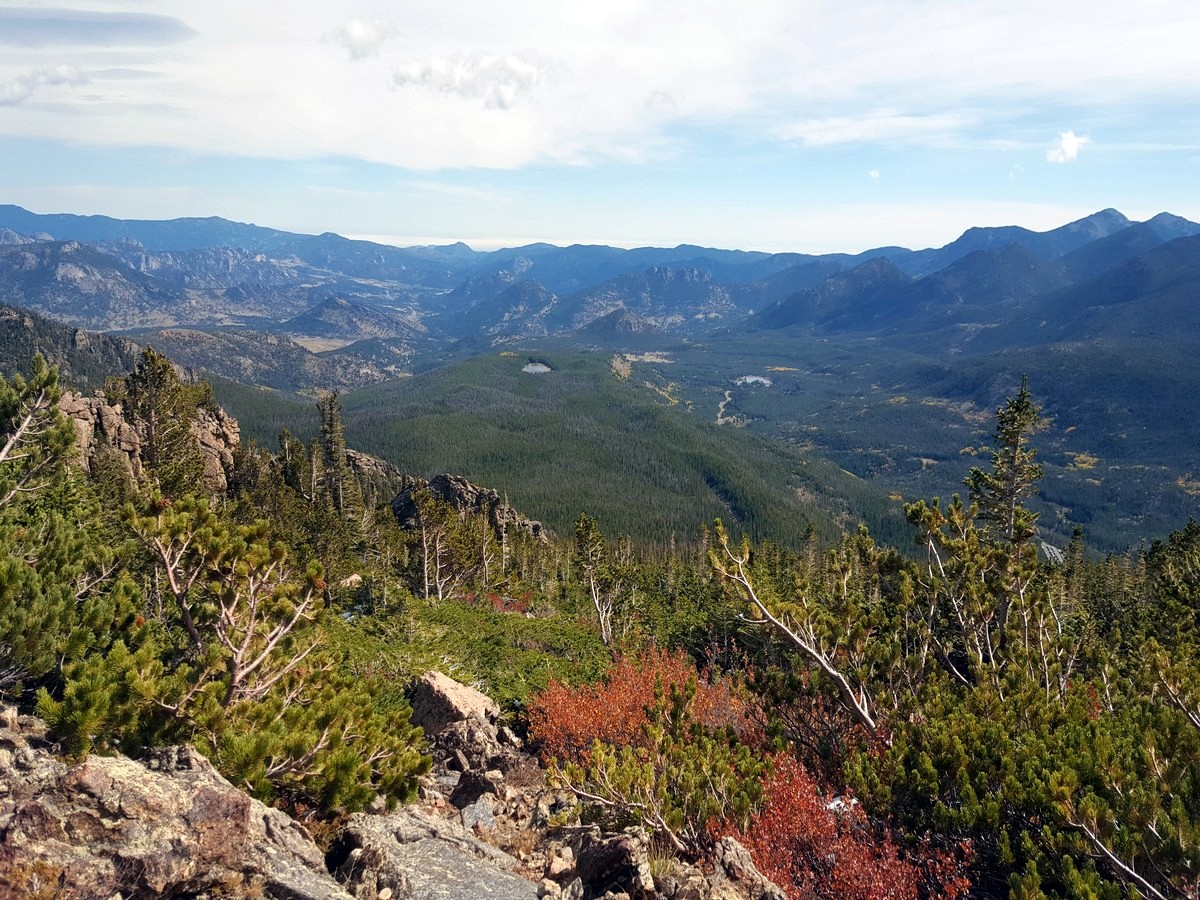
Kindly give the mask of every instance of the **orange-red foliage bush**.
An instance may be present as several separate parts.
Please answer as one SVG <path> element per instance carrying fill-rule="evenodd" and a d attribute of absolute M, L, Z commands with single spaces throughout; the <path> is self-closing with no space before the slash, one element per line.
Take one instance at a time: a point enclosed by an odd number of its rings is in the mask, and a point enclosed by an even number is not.
<path fill-rule="evenodd" d="M 573 688 L 554 680 L 546 689 L 531 699 L 528 709 L 530 733 L 540 746 L 543 757 L 579 762 L 597 740 L 619 747 L 637 745 L 647 720 L 646 707 L 655 703 L 655 682 L 660 679 L 664 694 L 673 686 L 681 687 L 691 678 L 697 678 L 697 689 L 692 709 L 695 719 L 708 729 L 723 729 L 730 725 L 746 740 L 752 740 L 756 727 L 747 714 L 746 701 L 727 678 L 711 679 L 697 672 L 691 658 L 681 651 L 673 652 L 651 648 L 634 657 L 618 657 L 600 683 Z"/>
<path fill-rule="evenodd" d="M 730 826 L 720 827 L 717 836 L 732 835 L 747 848 L 761 872 L 786 891 L 791 900 L 883 900 L 912 900 L 924 896 L 955 898 L 966 895 L 971 883 L 961 874 L 969 855 L 969 847 L 962 847 L 957 855 L 924 850 L 918 859 L 906 858 L 890 834 L 873 828 L 858 805 L 844 801 L 833 802 L 822 796 L 816 780 L 791 757 L 776 757 L 773 775 L 766 784 L 764 805 L 744 831 Z"/>

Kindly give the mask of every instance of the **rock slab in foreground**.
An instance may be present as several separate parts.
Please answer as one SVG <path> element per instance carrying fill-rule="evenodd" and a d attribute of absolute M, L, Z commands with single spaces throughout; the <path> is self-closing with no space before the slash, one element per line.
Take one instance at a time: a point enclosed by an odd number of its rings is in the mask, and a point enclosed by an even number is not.
<path fill-rule="evenodd" d="M 26 896 L 43 889 L 60 898 L 168 898 L 210 893 L 216 896 L 257 896 L 279 900 L 351 900 L 349 895 L 326 873 L 322 854 L 297 823 L 237 790 L 194 750 L 184 747 L 158 751 L 152 763 L 158 771 L 124 757 L 90 757 L 72 768 L 54 758 L 47 745 L 44 722 L 0 709 L 0 896 Z"/>
<path fill-rule="evenodd" d="M 386 816 L 355 815 L 351 818 L 326 861 L 357 900 L 372 900 L 389 891 L 392 900 L 538 900 L 537 886 L 512 872 L 517 861 L 503 852 L 471 836 L 464 828 L 414 808 L 407 808 Z"/>

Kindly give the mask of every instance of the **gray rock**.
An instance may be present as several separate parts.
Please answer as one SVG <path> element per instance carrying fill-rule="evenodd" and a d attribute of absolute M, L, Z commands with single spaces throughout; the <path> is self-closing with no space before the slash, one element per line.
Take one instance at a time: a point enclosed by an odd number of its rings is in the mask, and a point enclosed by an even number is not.
<path fill-rule="evenodd" d="M 87 397 L 73 392 L 65 392 L 58 406 L 75 427 L 78 462 L 89 473 L 102 453 L 114 454 L 129 474 L 130 479 L 138 483 L 143 477 L 143 441 L 136 428 L 126 421 L 121 404 L 111 404 L 102 396 Z M 200 409 L 190 429 L 202 456 L 204 487 L 211 493 L 222 493 L 228 488 L 228 477 L 234 467 L 234 454 L 240 446 L 240 425 L 221 408 L 214 410 Z"/>
<path fill-rule="evenodd" d="M 491 803 L 488 796 L 481 796 L 474 802 L 462 808 L 460 814 L 463 825 L 468 831 L 485 830 L 495 828 L 496 822 Z"/>
<path fill-rule="evenodd" d="M 759 872 L 746 848 L 733 838 L 727 836 L 718 841 L 714 851 L 715 871 L 712 881 L 714 890 L 712 895 L 724 897 L 734 896 L 748 900 L 787 900 L 787 895 L 783 890 Z"/>
<path fill-rule="evenodd" d="M 485 795 L 501 796 L 503 792 L 499 780 L 495 777 L 497 773 L 482 774 L 476 770 L 471 770 L 461 774 L 457 784 L 449 798 L 451 804 L 458 808 L 463 809 L 475 803 Z"/>
<path fill-rule="evenodd" d="M 356 899 L 373 900 L 382 888 L 392 888 L 396 900 L 537 900 L 538 886 L 512 872 L 518 866 L 514 858 L 472 836 L 465 828 L 411 807 L 387 816 L 353 815 L 328 857 L 337 876 Z"/>
<path fill-rule="evenodd" d="M 644 835 L 633 830 L 618 834 L 601 834 L 597 828 L 578 833 L 574 838 L 575 870 L 592 896 L 599 896 L 607 892 L 626 893 L 639 900 L 655 896 L 655 887 L 649 864 L 649 847 Z"/>
<path fill-rule="evenodd" d="M 54 759 L 44 741 L 44 725 L 5 727 L 0 716 L 0 746 L 12 754 L 15 765 L 0 776 L 8 789 L 0 799 L 0 872 L 32 873 L 41 878 L 53 877 L 61 896 L 144 898 L 190 896 L 209 891 L 293 900 L 332 900 L 349 897 L 326 872 L 323 855 L 297 822 L 238 791 L 195 751 L 185 747 L 157 754 L 157 771 L 124 757 L 90 757 L 72 768 Z M 11 886 L 19 892 L 30 887 L 28 883 Z M 0 879 L 0 888 L 11 887 Z"/>
<path fill-rule="evenodd" d="M 413 498 L 413 492 L 426 487 L 434 497 L 445 501 L 461 514 L 478 513 L 486 515 L 493 529 L 498 533 L 511 528 L 528 534 L 539 541 L 546 542 L 550 539 L 541 523 L 522 517 L 497 491 L 476 485 L 461 476 L 441 474 L 428 481 L 410 477 L 405 478 L 403 486 L 392 502 L 393 513 L 402 528 L 411 528 L 417 525 L 417 508 Z"/>
<path fill-rule="evenodd" d="M 654 883 L 658 896 L 665 900 L 711 900 L 711 884 L 700 869 L 675 861 L 668 872 L 660 876 L 654 876 Z"/>

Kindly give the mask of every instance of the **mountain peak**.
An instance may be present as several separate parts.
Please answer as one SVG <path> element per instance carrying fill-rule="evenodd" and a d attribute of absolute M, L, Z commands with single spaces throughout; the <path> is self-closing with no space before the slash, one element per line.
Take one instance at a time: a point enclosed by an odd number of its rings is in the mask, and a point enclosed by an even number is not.
<path fill-rule="evenodd" d="M 1165 212 L 1161 212 L 1145 222 L 1155 233 L 1165 241 L 1169 241 L 1179 237 L 1193 236 L 1200 233 L 1200 225 L 1185 218 Z"/>
<path fill-rule="evenodd" d="M 1096 237 L 1103 237 L 1129 226 L 1132 222 L 1121 212 L 1112 208 L 1106 208 L 1083 218 L 1067 224 L 1055 230 L 1083 232 Z"/>

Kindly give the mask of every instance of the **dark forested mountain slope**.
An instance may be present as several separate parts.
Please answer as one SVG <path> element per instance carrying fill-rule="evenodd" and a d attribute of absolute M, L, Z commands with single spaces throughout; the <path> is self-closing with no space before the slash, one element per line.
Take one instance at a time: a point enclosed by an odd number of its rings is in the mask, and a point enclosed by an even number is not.
<path fill-rule="evenodd" d="M 667 338 L 666 330 L 650 321 L 624 308 L 619 308 L 591 322 L 577 331 L 574 336 L 582 341 L 598 343 L 626 349 L 633 349 L 645 347 L 662 347 Z"/>
<path fill-rule="evenodd" d="M 1147 253 L 1167 240 L 1150 223 L 1136 223 L 1123 230 L 1085 245 L 1063 256 L 1060 261 L 1071 282 L 1080 282 L 1100 275 L 1128 259 Z"/>
<path fill-rule="evenodd" d="M 399 381 L 388 382 L 344 396 L 347 438 L 356 446 L 423 478 L 449 470 L 505 492 L 515 507 L 567 534 L 581 510 L 595 515 L 607 529 L 645 539 L 691 538 L 696 524 L 718 516 L 758 533 L 790 540 L 801 537 L 810 523 L 824 534 L 838 515 L 867 516 L 875 529 L 891 534 L 899 525 L 897 508 L 888 513 L 881 493 L 824 462 L 741 430 L 717 427 L 706 409 L 689 411 L 634 379 L 624 380 L 610 368 L 608 355 L 554 351 L 531 355 L 550 371 L 526 372 L 531 356 L 508 352 L 487 354 Z"/>
<path fill-rule="evenodd" d="M 751 328 L 779 329 L 797 326 L 809 327 L 834 322 L 851 327 L 864 316 L 882 315 L 899 289 L 908 286 L 912 280 L 887 259 L 882 257 L 870 260 L 849 270 L 835 274 L 814 288 L 798 292 L 769 306 L 750 318 L 746 324 Z"/>
<path fill-rule="evenodd" d="M 1018 347 L 1055 342 L 1107 341 L 1120 343 L 1129 340 L 1157 339 L 1167 343 L 1194 346 L 1200 331 L 1200 236 L 1175 239 L 1127 261 L 1096 277 L 1046 296 L 1024 313 L 995 328 L 980 332 L 973 342 L 976 350 Z"/>
<path fill-rule="evenodd" d="M 124 375 L 134 367 L 139 349 L 129 340 L 91 332 L 51 320 L 27 309 L 0 305 L 0 372 L 7 376 L 28 371 L 32 357 L 40 352 L 49 363 L 58 367 L 63 383 L 73 388 L 88 391 L 102 387 L 107 378 Z"/>
<path fill-rule="evenodd" d="M 846 266 L 842 262 L 831 259 L 820 259 L 793 265 L 760 279 L 736 284 L 730 288 L 731 300 L 740 308 L 749 311 L 760 310 L 797 292 L 814 288 L 830 277 L 844 270 Z"/>

